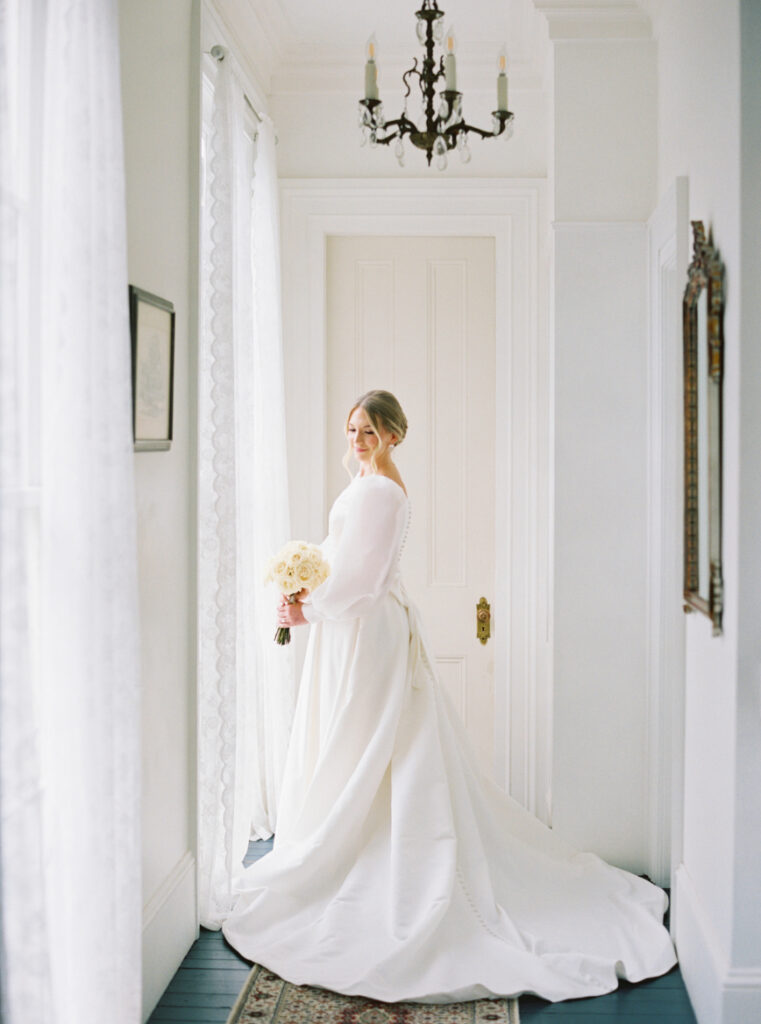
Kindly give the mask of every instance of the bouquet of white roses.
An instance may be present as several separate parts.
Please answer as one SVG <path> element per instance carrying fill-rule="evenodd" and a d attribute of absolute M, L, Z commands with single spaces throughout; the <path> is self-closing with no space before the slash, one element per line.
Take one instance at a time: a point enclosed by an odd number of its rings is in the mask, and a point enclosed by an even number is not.
<path fill-rule="evenodd" d="M 296 600 L 296 595 L 303 589 L 313 591 L 327 579 L 330 570 L 328 564 L 323 558 L 319 546 L 301 541 L 291 541 L 268 563 L 265 582 L 274 582 L 282 594 L 293 604 Z M 281 645 L 290 643 L 290 627 L 279 627 L 275 635 L 275 641 Z"/>

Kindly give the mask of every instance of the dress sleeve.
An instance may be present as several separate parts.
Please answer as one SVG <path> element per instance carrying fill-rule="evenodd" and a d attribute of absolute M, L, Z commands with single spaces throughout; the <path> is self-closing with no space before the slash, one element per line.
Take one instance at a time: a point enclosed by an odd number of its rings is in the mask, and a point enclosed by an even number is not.
<path fill-rule="evenodd" d="M 357 491 L 348 510 L 345 524 L 332 559 L 330 576 L 303 604 L 304 616 L 311 624 L 326 619 L 341 620 L 357 618 L 367 613 L 388 588 L 390 575 L 395 565 L 406 518 L 406 505 L 404 493 L 395 483 L 384 478 L 371 477 L 355 483 Z"/>

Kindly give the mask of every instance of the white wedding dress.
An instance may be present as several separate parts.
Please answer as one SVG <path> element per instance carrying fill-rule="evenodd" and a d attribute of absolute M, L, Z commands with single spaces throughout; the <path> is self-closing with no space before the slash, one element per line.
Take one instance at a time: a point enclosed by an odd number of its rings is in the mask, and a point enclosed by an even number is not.
<path fill-rule="evenodd" d="M 282 792 L 274 850 L 244 872 L 235 908 L 222 927 L 227 940 L 243 955 L 291 981 L 388 1001 L 444 1002 L 533 993 L 552 1001 L 611 992 L 621 977 L 634 981 L 664 973 L 675 963 L 674 949 L 662 921 L 667 899 L 660 889 L 589 854 L 575 851 L 479 773 L 455 711 L 435 678 L 415 610 L 406 595 L 397 569 L 409 518 L 408 500 L 398 484 L 382 476 L 356 477 L 334 503 L 323 551 L 333 571 L 304 607 L 311 629 Z"/>

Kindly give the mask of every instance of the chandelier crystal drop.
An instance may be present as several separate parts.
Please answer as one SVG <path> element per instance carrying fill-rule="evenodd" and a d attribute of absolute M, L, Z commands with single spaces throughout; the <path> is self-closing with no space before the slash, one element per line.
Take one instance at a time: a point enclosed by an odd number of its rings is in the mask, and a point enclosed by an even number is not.
<path fill-rule="evenodd" d="M 426 53 L 421 63 L 414 57 L 412 67 L 402 75 L 405 88 L 403 113 L 396 119 L 385 121 L 378 89 L 377 43 L 374 34 L 367 43 L 365 70 L 365 96 L 359 102 L 359 121 L 362 145 L 387 145 L 396 140 L 394 151 L 401 167 L 404 161 L 403 139 L 407 137 L 414 146 L 424 151 L 429 165 L 435 155 L 437 167 L 442 171 L 447 167 L 447 153 L 456 148 L 464 164 L 472 158 L 466 137 L 470 132 L 482 138 L 512 137 L 514 114 L 508 110 L 507 89 L 507 58 L 504 48 L 499 54 L 497 64 L 497 109 L 492 112 L 492 130 L 486 130 L 467 124 L 463 117 L 462 93 L 457 90 L 456 39 L 452 27 L 444 31 L 444 12 L 438 8 L 437 0 L 424 0 L 417 13 L 416 34 Z M 417 77 L 423 104 L 424 128 L 419 128 L 407 115 L 407 101 L 411 94 L 413 77 Z M 444 50 L 437 58 L 435 50 L 438 45 Z M 437 94 L 437 88 L 442 78 L 444 86 Z"/>

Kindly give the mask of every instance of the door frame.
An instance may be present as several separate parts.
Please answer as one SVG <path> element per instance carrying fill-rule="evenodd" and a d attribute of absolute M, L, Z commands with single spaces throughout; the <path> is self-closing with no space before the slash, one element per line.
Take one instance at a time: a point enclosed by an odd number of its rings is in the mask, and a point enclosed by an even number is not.
<path fill-rule="evenodd" d="M 546 182 L 542 179 L 283 179 L 281 183 L 284 361 L 288 430 L 289 476 L 294 536 L 322 537 L 327 515 L 325 479 L 326 369 L 326 240 L 330 235 L 475 236 L 494 238 L 496 271 L 496 347 L 497 429 L 495 590 L 493 604 L 495 659 L 495 779 L 527 808 L 549 823 L 551 806 L 552 630 L 551 350 L 548 317 Z"/>

